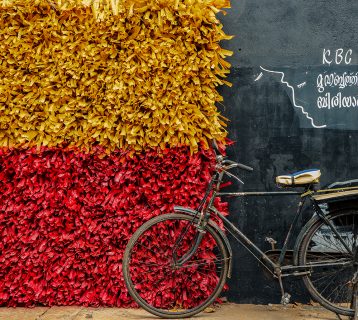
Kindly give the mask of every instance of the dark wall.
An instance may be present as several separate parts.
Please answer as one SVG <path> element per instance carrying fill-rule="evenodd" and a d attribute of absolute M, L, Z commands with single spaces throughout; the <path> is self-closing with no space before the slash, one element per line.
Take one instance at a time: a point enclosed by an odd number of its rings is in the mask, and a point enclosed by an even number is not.
<path fill-rule="evenodd" d="M 338 48 L 353 49 L 358 49 L 356 45 L 358 35 L 357 31 L 356 20 L 358 13 L 358 2 L 351 0 L 235 0 L 230 2 L 232 8 L 227 10 L 227 15 L 220 17 L 227 34 L 235 35 L 235 38 L 226 43 L 225 47 L 236 52 L 230 60 L 234 66 L 255 66 L 259 65 L 274 66 L 292 66 L 321 65 L 321 52 L 323 48 L 332 49 Z M 358 61 L 355 54 L 354 65 Z"/>
<path fill-rule="evenodd" d="M 309 168 L 320 168 L 322 172 L 321 186 L 331 182 L 358 178 L 358 104 L 355 100 L 358 96 L 358 52 L 356 19 L 358 12 L 358 1 L 310 0 L 242 0 L 232 2 L 232 9 L 227 10 L 227 15 L 221 17 L 226 33 L 236 35 L 233 40 L 223 43 L 224 47 L 233 50 L 234 54 L 230 59 L 233 65 L 229 80 L 234 86 L 220 88 L 225 100 L 221 112 L 230 119 L 228 127 L 229 138 L 237 142 L 228 152 L 231 158 L 254 167 L 255 172 L 241 174 L 245 184 L 240 190 L 276 190 L 274 176 Z M 285 197 L 281 198 L 265 197 L 261 198 L 229 199 L 231 220 L 247 233 L 250 238 L 267 250 L 271 247 L 263 240 L 267 236 L 273 237 L 281 244 L 295 212 L 297 197 Z M 232 241 L 234 252 L 234 273 L 230 283 L 229 299 L 238 302 L 265 303 L 278 303 L 280 299 L 278 285 L 264 275 L 257 262 L 236 242 Z M 307 294 L 295 280 L 287 283 L 287 288 L 296 300 L 307 301 Z M 338 82 L 324 86 L 319 81 L 326 76 L 337 77 Z M 304 223 L 310 216 L 310 208 L 306 208 L 300 222 Z"/>

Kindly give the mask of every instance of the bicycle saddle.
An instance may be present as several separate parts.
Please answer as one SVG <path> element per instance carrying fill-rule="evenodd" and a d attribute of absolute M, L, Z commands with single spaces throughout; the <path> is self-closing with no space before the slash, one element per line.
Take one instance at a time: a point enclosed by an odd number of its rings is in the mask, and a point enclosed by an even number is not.
<path fill-rule="evenodd" d="M 315 183 L 319 183 L 321 173 L 319 169 L 309 169 L 307 170 L 300 171 L 292 174 L 279 176 L 276 177 L 276 182 L 278 185 L 285 186 L 302 186 Z"/>

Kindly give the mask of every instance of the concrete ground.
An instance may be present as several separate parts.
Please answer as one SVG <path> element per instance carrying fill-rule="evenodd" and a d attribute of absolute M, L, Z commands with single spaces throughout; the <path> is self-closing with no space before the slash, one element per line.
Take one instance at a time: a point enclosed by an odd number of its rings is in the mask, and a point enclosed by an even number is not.
<path fill-rule="evenodd" d="M 334 314 L 325 310 L 318 306 L 304 305 L 291 305 L 284 307 L 280 305 L 251 305 L 227 303 L 216 308 L 210 308 L 196 316 L 189 319 L 202 320 L 298 320 L 339 320 Z M 123 320 L 132 319 L 141 320 L 160 319 L 140 309 L 102 308 L 68 307 L 37 307 L 35 308 L 0 308 L 0 320 L 86 320 L 90 319 L 97 320 Z M 343 317 L 341 319 L 348 319 Z"/>

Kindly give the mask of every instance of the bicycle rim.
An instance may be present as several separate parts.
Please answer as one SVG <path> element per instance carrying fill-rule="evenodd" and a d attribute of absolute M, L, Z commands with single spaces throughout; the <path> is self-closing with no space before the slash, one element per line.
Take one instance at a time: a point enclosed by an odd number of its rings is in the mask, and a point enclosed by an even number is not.
<path fill-rule="evenodd" d="M 188 317 L 198 313 L 214 302 L 224 287 L 228 269 L 228 256 L 224 245 L 220 237 L 212 227 L 208 226 L 202 241 L 194 256 L 181 267 L 176 267 L 173 262 L 173 251 L 177 238 L 181 235 L 181 231 L 188 228 L 176 252 L 179 258 L 185 254 L 189 249 L 197 231 L 196 227 L 192 222 L 193 218 L 184 214 L 167 214 L 152 219 L 137 230 L 128 243 L 123 260 L 123 269 L 124 277 L 129 293 L 140 306 L 155 315 L 166 318 L 179 318 Z"/>
<path fill-rule="evenodd" d="M 328 216 L 327 217 L 335 227 L 337 231 L 349 248 L 352 253 L 348 251 L 336 235 L 332 231 L 322 220 L 318 220 L 308 231 L 303 239 L 300 251 L 300 264 L 313 264 L 310 275 L 304 277 L 303 280 L 312 297 L 329 310 L 339 314 L 350 316 L 354 314 L 353 305 L 353 281 L 354 275 L 357 271 L 357 265 L 355 265 L 357 258 L 357 251 L 358 211 L 340 211 Z M 314 266 L 314 264 L 324 264 L 321 266 Z"/>

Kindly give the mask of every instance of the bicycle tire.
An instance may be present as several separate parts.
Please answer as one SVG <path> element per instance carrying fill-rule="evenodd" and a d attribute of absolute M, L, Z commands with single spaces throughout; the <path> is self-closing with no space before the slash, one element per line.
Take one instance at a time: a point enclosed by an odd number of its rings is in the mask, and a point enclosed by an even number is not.
<path fill-rule="evenodd" d="M 185 226 L 190 226 L 181 243 L 182 248 L 177 251 L 179 257 L 187 251 L 197 230 L 194 224 L 190 225 L 194 218 L 186 214 L 172 213 L 162 215 L 151 219 L 141 226 L 133 235 L 128 243 L 123 256 L 123 275 L 128 291 L 137 304 L 149 312 L 160 317 L 178 319 L 192 316 L 202 311 L 209 306 L 216 300 L 223 289 L 226 281 L 228 270 L 228 254 L 225 246 L 221 238 L 212 226 L 207 225 L 204 237 L 195 255 L 180 268 L 172 267 L 172 251 L 178 236 Z M 213 290 L 209 292 L 207 290 L 213 286 Z M 213 260 L 214 255 L 219 259 Z M 154 298 L 151 289 L 155 292 Z M 158 282 L 156 276 L 160 277 Z M 153 260 L 157 257 L 158 261 Z"/>
<path fill-rule="evenodd" d="M 298 261 L 301 266 L 307 263 L 327 263 L 332 265 L 310 267 L 310 275 L 305 275 L 302 279 L 312 298 L 318 302 L 327 309 L 335 313 L 346 316 L 354 316 L 354 310 L 351 305 L 353 296 L 352 280 L 357 267 L 354 265 L 357 254 L 357 247 L 358 241 L 357 236 L 358 210 L 340 210 L 326 216 L 329 220 L 336 228 L 342 238 L 352 251 L 353 255 L 349 254 L 348 250 L 343 245 L 334 234 L 329 227 L 322 219 L 318 218 L 310 225 L 303 236 L 299 246 L 299 257 Z M 347 264 L 343 266 L 336 265 L 334 267 L 333 262 L 339 263 L 343 262 Z"/>

